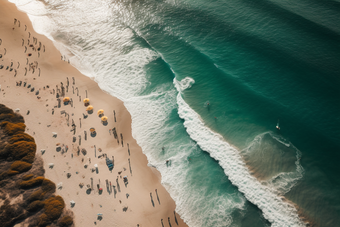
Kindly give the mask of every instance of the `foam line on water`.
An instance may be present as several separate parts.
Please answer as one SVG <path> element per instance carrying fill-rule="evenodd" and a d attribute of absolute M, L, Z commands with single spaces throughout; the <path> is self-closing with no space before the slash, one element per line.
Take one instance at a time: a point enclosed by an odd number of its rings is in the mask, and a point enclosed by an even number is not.
<path fill-rule="evenodd" d="M 13 3 L 17 6 L 19 10 L 23 11 L 27 14 L 29 18 L 32 23 L 34 30 L 38 33 L 43 34 L 53 41 L 54 43 L 54 39 L 51 35 L 52 30 L 50 29 L 54 26 L 52 21 L 49 19 L 47 10 L 46 9 L 43 2 L 39 1 L 31 0 L 10 0 L 8 1 Z"/>
<path fill-rule="evenodd" d="M 189 77 L 186 77 L 183 79 L 178 83 L 177 84 L 177 90 L 178 88 L 180 92 L 181 92 L 192 87 L 192 86 L 195 82 L 195 80 Z"/>
<path fill-rule="evenodd" d="M 188 184 L 188 180 L 192 178 L 189 171 L 189 164 L 187 158 L 189 154 L 193 153 L 196 148 L 189 138 L 182 141 L 175 141 L 173 138 L 180 127 L 183 127 L 181 123 L 171 125 L 171 126 L 165 124 L 168 120 L 170 113 L 176 109 L 176 97 L 177 93 L 175 89 L 168 90 L 170 91 L 156 92 L 148 95 L 132 97 L 125 101 L 125 105 L 131 114 L 132 120 L 133 135 L 147 157 L 150 165 L 155 167 L 162 175 L 161 181 L 171 196 L 176 202 L 176 210 L 189 226 L 196 227 L 217 226 L 224 222 L 224 226 L 229 226 L 234 222 L 231 215 L 236 209 L 243 210 L 246 201 L 243 196 L 238 195 L 231 197 L 221 197 L 218 191 L 211 191 L 202 184 L 201 187 L 192 188 L 192 185 Z M 164 144 L 169 155 L 162 157 L 159 156 L 159 152 Z M 171 160 L 171 168 L 166 167 L 165 162 L 167 158 Z M 207 200 L 203 195 L 208 193 L 211 197 Z"/>
<path fill-rule="evenodd" d="M 300 159 L 302 155 L 301 151 L 296 148 L 293 144 L 282 137 L 282 136 L 274 134 L 273 132 L 265 132 L 256 136 L 253 141 L 249 144 L 247 148 L 243 149 L 241 152 L 242 154 L 246 154 L 252 150 L 252 148 L 262 143 L 264 136 L 268 135 L 276 141 L 291 149 L 295 151 L 295 155 L 296 159 L 294 163 L 295 165 L 295 171 L 289 172 L 282 172 L 265 181 L 262 181 L 262 183 L 267 185 L 270 190 L 279 195 L 283 195 L 290 191 L 298 182 L 302 178 L 304 174 L 304 169 L 300 163 Z"/>
<path fill-rule="evenodd" d="M 296 208 L 292 205 L 283 201 L 283 198 L 276 194 L 268 187 L 263 185 L 255 178 L 251 175 L 245 165 L 239 152 L 229 144 L 218 134 L 206 127 L 200 117 L 184 100 L 179 92 L 177 96 L 178 111 L 179 115 L 184 121 L 184 125 L 191 138 L 196 141 L 201 148 L 209 153 L 211 157 L 218 161 L 220 166 L 224 169 L 225 174 L 228 176 L 230 181 L 244 194 L 247 199 L 261 209 L 265 218 L 270 222 L 271 222 L 273 227 L 280 226 L 306 226 L 298 216 Z M 175 87 L 180 91 L 178 84 L 182 82 L 174 80 Z"/>

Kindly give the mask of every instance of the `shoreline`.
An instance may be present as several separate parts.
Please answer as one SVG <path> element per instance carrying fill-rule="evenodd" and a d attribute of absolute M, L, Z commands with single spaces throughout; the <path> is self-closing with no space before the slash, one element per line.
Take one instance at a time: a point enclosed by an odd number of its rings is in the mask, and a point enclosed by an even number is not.
<path fill-rule="evenodd" d="M 37 146 L 37 155 L 44 159 L 45 175 L 58 185 L 62 181 L 62 188 L 55 193 L 64 197 L 67 209 L 73 210 L 75 226 L 93 226 L 94 222 L 99 226 L 105 226 L 109 223 L 114 226 L 152 226 L 161 225 L 161 220 L 172 225 L 187 226 L 175 211 L 175 203 L 160 182 L 160 174 L 156 169 L 147 166 L 147 159 L 131 134 L 131 117 L 121 101 L 101 90 L 93 80 L 83 75 L 67 62 L 63 61 L 60 53 L 48 38 L 35 32 L 30 21 L 25 13 L 18 10 L 14 3 L 0 2 L 2 13 L 0 19 L 1 28 L 0 63 L 4 68 L 0 70 L 1 98 L 1 103 L 13 109 L 19 108 L 21 113 L 25 118 L 26 132 L 35 138 Z M 64 90 L 65 95 L 59 95 L 61 99 L 67 96 L 73 101 L 65 106 L 61 100 L 59 106 L 57 96 L 58 90 Z M 103 188 L 101 195 L 95 187 L 90 194 L 86 194 L 86 186 L 91 184 L 91 177 L 94 185 L 98 184 Z M 90 103 L 94 108 L 93 114 L 87 114 L 82 100 L 88 96 Z M 114 155 L 114 168 L 111 173 L 106 165 L 105 157 L 97 158 L 105 153 L 110 160 Z M 107 125 L 103 125 L 97 114 L 98 109 L 103 109 L 105 114 L 108 118 Z M 89 129 L 95 126 L 97 135 L 91 138 Z M 110 131 L 114 127 L 117 131 L 119 144 Z M 98 165 L 99 173 L 91 172 L 90 168 L 95 168 L 94 164 Z M 78 145 L 80 150 L 86 149 L 86 156 L 78 152 Z M 103 213 L 101 221 L 97 220 L 97 213 Z M 124 186 L 123 176 L 127 176 L 128 184 Z M 75 200 L 75 206 L 71 209 L 70 200 Z M 110 187 L 106 190 L 106 179 L 110 183 Z M 76 132 L 71 131 L 73 123 L 76 127 Z M 53 163 L 54 167 L 50 169 L 48 163 Z M 56 132 L 58 136 L 54 137 L 52 132 Z M 40 150 L 45 150 L 45 154 L 41 154 Z M 85 131 L 88 135 L 85 141 Z M 121 140 L 123 135 L 123 147 Z M 83 184 L 82 188 L 78 184 Z M 71 176 L 67 177 L 69 172 Z"/>

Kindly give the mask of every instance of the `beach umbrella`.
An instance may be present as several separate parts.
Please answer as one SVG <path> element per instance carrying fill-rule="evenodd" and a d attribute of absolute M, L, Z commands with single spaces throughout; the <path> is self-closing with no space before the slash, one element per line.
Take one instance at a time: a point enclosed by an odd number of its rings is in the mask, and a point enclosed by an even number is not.
<path fill-rule="evenodd" d="M 105 110 L 101 109 L 99 110 L 98 110 L 97 114 L 100 115 L 104 113 L 104 111 Z"/>
<path fill-rule="evenodd" d="M 91 127 L 90 130 L 91 133 L 95 132 L 95 128 Z"/>
<path fill-rule="evenodd" d="M 90 111 L 93 110 L 93 106 L 89 105 L 86 109 L 86 111 Z"/>
<path fill-rule="evenodd" d="M 63 100 L 63 102 L 67 102 L 71 100 L 70 99 L 69 97 L 65 97 Z"/>
<path fill-rule="evenodd" d="M 87 98 L 86 97 L 83 101 L 85 104 L 90 102 L 91 101 Z"/>
<path fill-rule="evenodd" d="M 108 118 L 107 116 L 103 116 L 102 118 L 101 116 L 101 120 L 104 122 L 105 122 L 109 119 Z"/>

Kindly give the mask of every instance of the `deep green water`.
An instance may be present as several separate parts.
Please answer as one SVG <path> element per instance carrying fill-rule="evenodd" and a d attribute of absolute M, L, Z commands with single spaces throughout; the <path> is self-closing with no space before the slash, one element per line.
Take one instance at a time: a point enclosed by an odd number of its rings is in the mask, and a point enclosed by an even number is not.
<path fill-rule="evenodd" d="M 286 196 L 300 207 L 305 215 L 322 226 L 336 226 L 339 222 L 339 165 L 340 123 L 339 110 L 340 93 L 339 84 L 340 62 L 339 27 L 335 24 L 339 22 L 339 4 L 331 1 L 322 2 L 304 1 L 290 5 L 288 1 L 279 5 L 273 2 L 265 1 L 254 3 L 250 1 L 239 1 L 231 3 L 213 1 L 214 3 L 198 3 L 195 9 L 185 9 L 166 17 L 186 20 L 185 25 L 173 26 L 179 35 L 169 38 L 155 29 L 154 33 L 150 33 L 153 29 L 148 28 L 149 36 L 146 38 L 156 50 L 161 52 L 168 63 L 176 73 L 176 78 L 180 80 L 188 76 L 195 80 L 195 84 L 183 94 L 184 100 L 201 116 L 208 127 L 221 134 L 226 140 L 240 149 L 247 147 L 257 135 L 267 131 L 275 131 L 276 121 L 279 117 L 281 130 L 278 134 L 293 144 L 302 152 L 301 164 L 305 170 L 304 176 L 299 182 Z M 273 160 L 268 160 L 260 164 L 266 165 Z M 277 148 L 272 145 L 272 153 Z M 208 110 L 206 102 L 210 104 Z M 238 10 L 231 9 L 236 6 Z"/>

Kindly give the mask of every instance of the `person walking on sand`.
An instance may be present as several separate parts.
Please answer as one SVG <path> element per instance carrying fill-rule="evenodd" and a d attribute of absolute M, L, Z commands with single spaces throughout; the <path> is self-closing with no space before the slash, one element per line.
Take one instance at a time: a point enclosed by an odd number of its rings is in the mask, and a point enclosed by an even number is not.
<path fill-rule="evenodd" d="M 153 207 L 155 207 L 154 202 L 152 197 L 152 193 L 150 193 L 151 200 Z"/>
<path fill-rule="evenodd" d="M 158 202 L 160 203 L 158 204 L 161 204 L 160 201 L 158 194 L 157 189 L 155 189 L 156 194 Z"/>
<path fill-rule="evenodd" d="M 176 224 L 178 225 L 178 223 L 175 211 L 174 212 L 174 216 Z"/>

